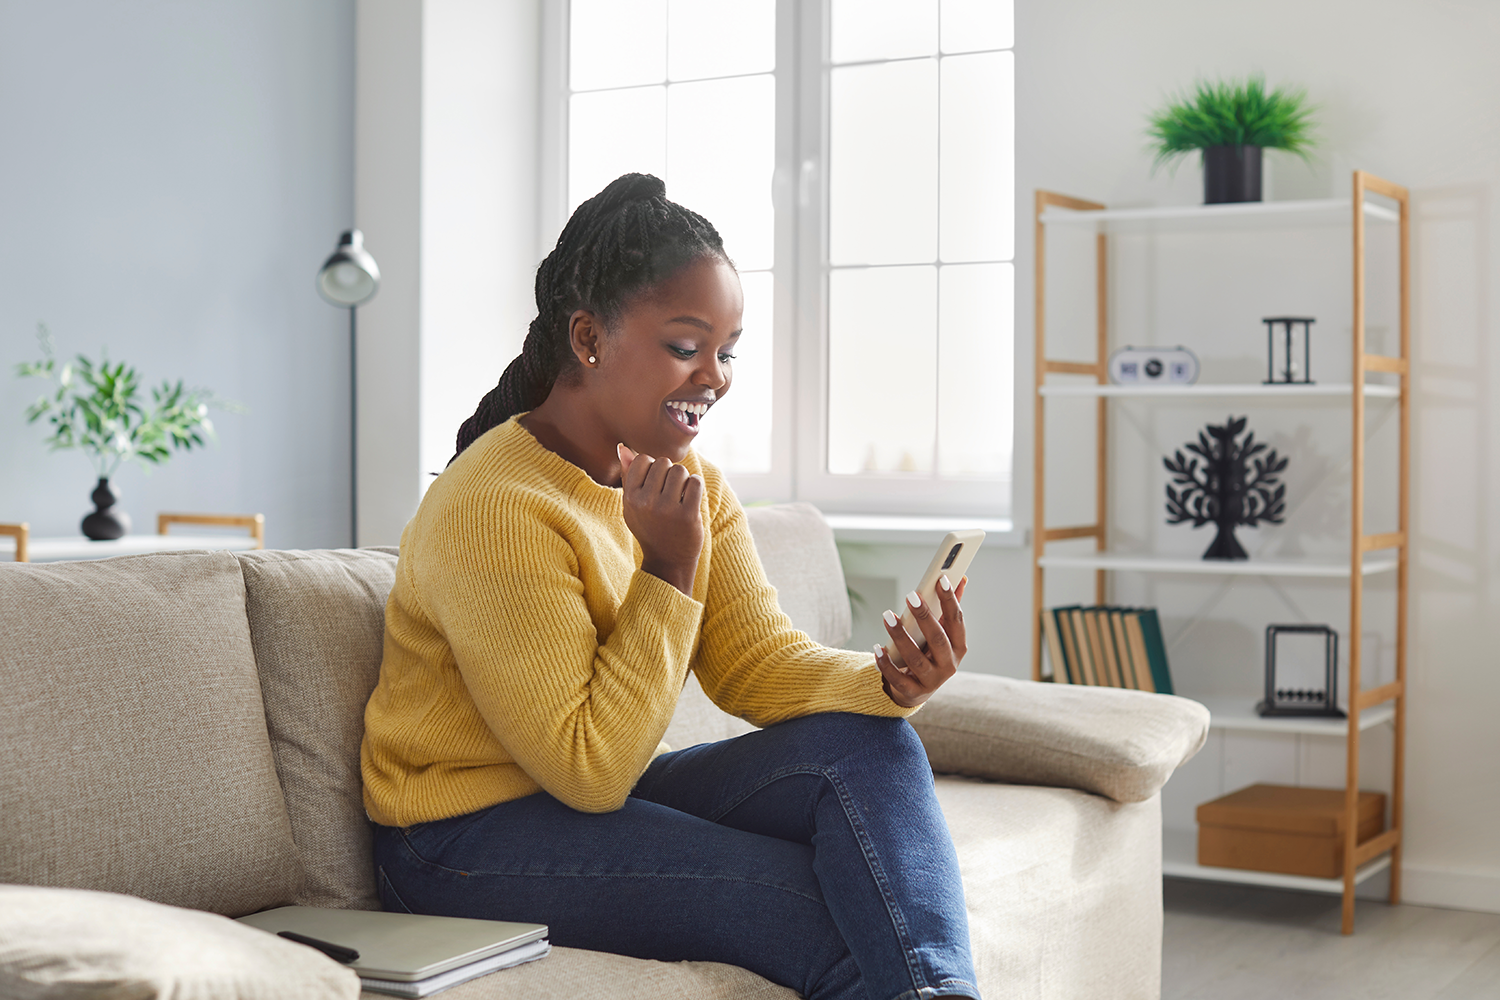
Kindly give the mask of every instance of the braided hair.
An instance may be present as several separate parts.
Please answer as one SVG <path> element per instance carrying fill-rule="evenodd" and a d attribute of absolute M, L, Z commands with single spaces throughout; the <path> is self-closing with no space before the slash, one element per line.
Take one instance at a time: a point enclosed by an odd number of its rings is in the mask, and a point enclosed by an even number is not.
<path fill-rule="evenodd" d="M 618 317 L 629 300 L 664 281 L 688 263 L 707 257 L 729 262 L 717 230 L 705 218 L 665 198 L 665 184 L 653 175 L 631 173 L 621 176 L 573 211 L 554 248 L 537 269 L 534 289 L 538 313 L 531 322 L 522 349 L 458 431 L 455 457 L 488 430 L 543 403 L 560 377 L 575 377 L 579 367 L 570 345 L 569 323 L 573 312 L 582 309 L 596 313 L 608 324 Z"/>

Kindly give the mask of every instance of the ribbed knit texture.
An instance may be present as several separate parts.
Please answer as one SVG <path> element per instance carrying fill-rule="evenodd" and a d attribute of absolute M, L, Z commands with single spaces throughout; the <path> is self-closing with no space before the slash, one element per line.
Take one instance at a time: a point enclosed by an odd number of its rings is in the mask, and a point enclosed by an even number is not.
<path fill-rule="evenodd" d="M 706 480 L 702 513 L 707 530 L 691 598 L 639 568 L 642 554 L 623 518 L 622 491 L 597 485 L 578 467 L 544 448 L 514 418 L 478 439 L 433 483 L 402 537 L 395 583 L 388 601 L 381 677 L 366 709 L 362 758 L 365 810 L 378 824 L 404 826 L 463 814 L 544 790 L 573 808 L 591 813 L 617 810 L 657 752 L 690 668 L 718 707 L 760 726 L 819 712 L 842 711 L 885 716 L 910 716 L 885 695 L 871 655 L 818 646 L 781 612 L 755 552 L 743 510 L 718 470 L 691 453 L 684 464 Z"/>

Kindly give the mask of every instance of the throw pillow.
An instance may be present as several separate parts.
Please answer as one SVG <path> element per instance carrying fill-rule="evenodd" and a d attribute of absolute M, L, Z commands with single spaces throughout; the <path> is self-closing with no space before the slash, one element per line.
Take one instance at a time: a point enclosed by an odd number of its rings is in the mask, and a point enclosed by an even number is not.
<path fill-rule="evenodd" d="M 210 913 L 167 906 L 124 895 L 83 890 L 0 885 L 0 996 L 22 1000 L 151 1000 L 352 1000 L 361 992 L 357 974 L 314 950 Z"/>

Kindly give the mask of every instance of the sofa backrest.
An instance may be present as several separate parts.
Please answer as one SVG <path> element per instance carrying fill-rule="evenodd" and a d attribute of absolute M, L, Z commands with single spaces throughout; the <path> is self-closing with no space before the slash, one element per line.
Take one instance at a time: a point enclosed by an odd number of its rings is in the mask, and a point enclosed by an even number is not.
<path fill-rule="evenodd" d="M 395 549 L 160 554 L 83 563 L 5 564 L 0 572 L 0 751 L 9 763 L 0 773 L 0 881 L 109 890 L 234 915 L 285 903 L 348 908 L 378 908 L 358 764 L 365 703 L 379 676 L 385 607 L 397 561 Z M 849 606 L 832 534 L 815 507 L 801 504 L 749 509 L 751 532 L 784 611 L 817 641 L 841 643 L 849 633 Z M 716 709 L 691 677 L 666 738 L 676 748 L 737 735 L 753 727 Z"/>
<path fill-rule="evenodd" d="M 0 810 L 0 882 L 122 892 L 169 904 L 237 915 L 292 902 L 301 889 L 302 873 L 268 738 L 239 565 L 228 553 L 186 552 L 73 563 L 0 565 Z"/>
<path fill-rule="evenodd" d="M 362 801 L 360 753 L 365 705 L 377 681 L 382 656 L 385 603 L 395 577 L 396 549 L 256 551 L 239 554 L 245 585 L 245 608 L 258 667 L 272 749 L 306 880 L 298 901 L 301 905 L 341 908 L 380 909 L 373 877 L 372 847 Z"/>

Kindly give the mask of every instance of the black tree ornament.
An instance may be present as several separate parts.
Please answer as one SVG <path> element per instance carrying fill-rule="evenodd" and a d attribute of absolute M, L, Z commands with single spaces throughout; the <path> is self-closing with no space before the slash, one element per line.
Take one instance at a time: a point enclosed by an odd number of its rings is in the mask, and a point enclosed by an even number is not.
<path fill-rule="evenodd" d="M 1241 560 L 1249 558 L 1234 536 L 1236 526 L 1256 527 L 1261 523 L 1282 523 L 1285 508 L 1285 486 L 1278 481 L 1289 460 L 1278 457 L 1274 449 L 1267 452 L 1265 443 L 1256 443 L 1250 431 L 1240 443 L 1235 440 L 1245 430 L 1247 418 L 1228 418 L 1223 426 L 1208 425 L 1195 442 L 1189 442 L 1184 448 L 1198 457 L 1186 459 L 1181 449 L 1162 461 L 1173 478 L 1166 488 L 1169 525 L 1192 521 L 1194 529 L 1213 522 L 1217 527 L 1217 536 L 1201 558 L 1208 560 Z"/>

